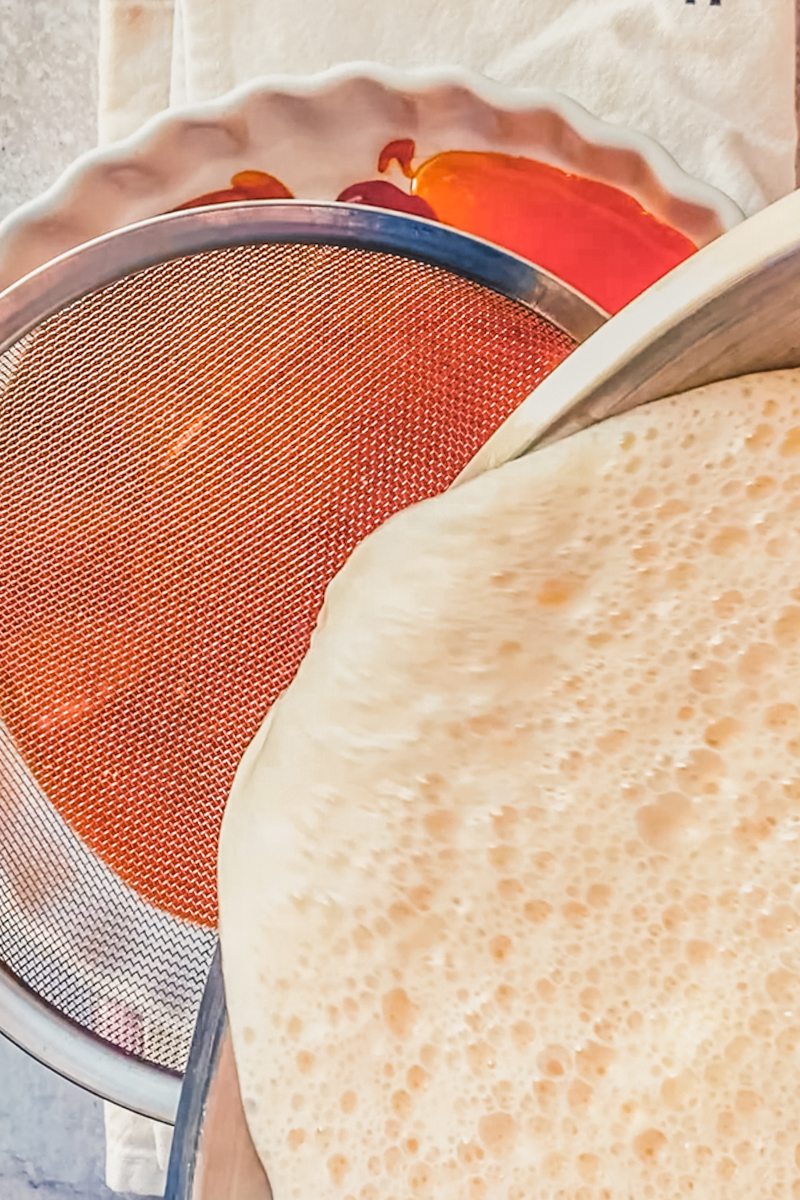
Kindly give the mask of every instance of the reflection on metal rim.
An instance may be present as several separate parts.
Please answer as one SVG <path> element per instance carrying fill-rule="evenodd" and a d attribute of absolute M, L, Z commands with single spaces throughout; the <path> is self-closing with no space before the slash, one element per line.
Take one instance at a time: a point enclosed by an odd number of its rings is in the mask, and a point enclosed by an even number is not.
<path fill-rule="evenodd" d="M 89 242 L 41 267 L 0 294 L 0 354 L 40 322 L 68 304 L 124 276 L 173 258 L 237 245 L 282 242 L 330 244 L 404 255 L 453 271 L 535 309 L 580 343 L 606 321 L 607 314 L 579 292 L 518 256 L 472 236 L 417 218 L 362 206 L 327 203 L 310 204 L 294 201 L 255 201 L 180 212 L 157 217 Z"/>
<path fill-rule="evenodd" d="M 140 1061 L 75 1024 L 22 985 L 0 965 L 0 1030 L 13 1042 L 68 1080 L 124 1107 L 167 1123 L 174 1122 L 181 1086 L 180 1077 L 166 1070 Z"/>

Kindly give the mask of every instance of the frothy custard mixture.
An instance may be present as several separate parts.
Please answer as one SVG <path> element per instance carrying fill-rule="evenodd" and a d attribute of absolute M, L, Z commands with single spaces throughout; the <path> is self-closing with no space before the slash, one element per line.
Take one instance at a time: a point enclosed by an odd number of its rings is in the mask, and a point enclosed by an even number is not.
<path fill-rule="evenodd" d="M 244 760 L 225 819 L 221 859 L 222 943 L 235 1050 L 250 1127 L 277 1200 L 669 1200 L 786 1200 L 800 1194 L 800 375 L 784 372 L 712 386 L 614 419 L 399 515 L 361 546 L 332 586 L 310 654 Z"/>

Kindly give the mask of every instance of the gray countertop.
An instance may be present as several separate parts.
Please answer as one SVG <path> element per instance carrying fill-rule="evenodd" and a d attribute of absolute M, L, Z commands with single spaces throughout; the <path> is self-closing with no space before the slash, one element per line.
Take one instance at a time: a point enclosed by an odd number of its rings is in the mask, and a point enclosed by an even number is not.
<path fill-rule="evenodd" d="M 95 144 L 98 0 L 0 0 L 0 218 L 47 187 L 75 158 Z M 9 1200 L 111 1200 L 113 1195 L 103 1183 L 104 1140 L 101 1102 L 46 1070 L 0 1036 L 0 1198 Z"/>
<path fill-rule="evenodd" d="M 98 0 L 0 0 L 0 217 L 46 188 L 80 154 L 92 148 L 96 141 L 97 27 Z"/>
<path fill-rule="evenodd" d="M 100 1102 L 48 1071 L 0 1036 L 0 1196 L 6 1200 L 110 1200 L 114 1195 L 103 1183 L 104 1151 L 102 1108 Z"/>

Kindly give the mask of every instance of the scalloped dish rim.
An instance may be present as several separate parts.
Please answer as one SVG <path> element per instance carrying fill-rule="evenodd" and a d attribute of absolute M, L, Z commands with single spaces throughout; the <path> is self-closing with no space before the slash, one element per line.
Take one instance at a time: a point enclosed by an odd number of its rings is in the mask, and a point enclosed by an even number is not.
<path fill-rule="evenodd" d="M 549 111 L 574 133 L 586 147 L 612 152 L 633 152 L 668 199 L 704 210 L 722 233 L 744 219 L 735 202 L 714 187 L 688 175 L 664 148 L 649 136 L 599 118 L 568 97 L 551 89 L 510 87 L 465 70 L 452 68 L 411 70 L 391 69 L 368 63 L 351 63 L 309 76 L 288 75 L 259 77 L 214 100 L 184 108 L 164 110 L 123 141 L 92 150 L 75 161 L 46 192 L 12 211 L 0 224 L 0 288 L 8 285 L 38 266 L 81 243 L 141 219 L 142 189 L 135 184 L 144 175 L 150 175 L 153 187 L 145 194 L 153 215 L 172 203 L 159 195 L 169 189 L 166 183 L 159 189 L 156 182 L 160 176 L 174 188 L 175 171 L 165 152 L 164 135 L 193 141 L 191 156 L 200 169 L 215 157 L 206 148 L 220 129 L 239 122 L 248 105 L 279 97 L 317 102 L 348 86 L 372 87 L 395 99 L 421 100 L 456 93 L 484 109 L 486 115 L 523 117 Z M 112 180 L 131 210 L 130 216 L 107 227 L 86 211 L 85 190 Z M 43 251 L 46 244 L 55 245 L 55 253 Z M 540 145 L 538 153 L 547 162 L 547 153 Z M 621 181 L 615 185 L 629 191 Z"/>

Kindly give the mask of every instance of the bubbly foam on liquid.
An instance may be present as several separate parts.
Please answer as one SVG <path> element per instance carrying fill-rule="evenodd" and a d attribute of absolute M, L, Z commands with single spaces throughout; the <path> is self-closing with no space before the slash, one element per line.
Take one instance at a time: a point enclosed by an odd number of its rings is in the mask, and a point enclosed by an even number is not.
<path fill-rule="evenodd" d="M 221 862 L 222 936 L 229 1004 L 247 1117 L 277 1200 L 447 1200 L 649 1200 L 800 1197 L 800 504 L 800 373 L 784 372 L 707 388 L 615 419 L 397 517 L 363 545 L 333 586 L 310 656 L 241 770 L 225 822 Z"/>

